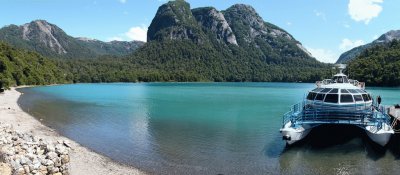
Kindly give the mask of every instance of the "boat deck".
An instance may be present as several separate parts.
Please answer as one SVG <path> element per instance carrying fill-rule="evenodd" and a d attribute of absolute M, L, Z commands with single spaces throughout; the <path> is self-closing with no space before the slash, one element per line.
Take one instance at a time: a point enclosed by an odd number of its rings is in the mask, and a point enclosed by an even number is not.
<path fill-rule="evenodd" d="M 390 118 L 387 113 L 384 107 L 376 108 L 360 108 L 356 106 L 353 108 L 333 108 L 329 107 L 321 108 L 309 108 L 304 102 L 296 104 L 292 107 L 290 111 L 285 114 L 283 118 L 283 126 L 290 121 L 293 127 L 300 126 L 304 124 L 316 125 L 321 124 L 348 124 L 362 126 L 374 126 L 380 128 L 385 124 L 390 124 Z M 354 109 L 357 108 L 357 110 Z"/>

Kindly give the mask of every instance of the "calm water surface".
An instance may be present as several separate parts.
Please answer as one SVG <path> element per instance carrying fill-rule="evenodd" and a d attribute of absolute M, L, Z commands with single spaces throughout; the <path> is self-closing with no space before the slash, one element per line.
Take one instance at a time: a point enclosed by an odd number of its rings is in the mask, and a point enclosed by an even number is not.
<path fill-rule="evenodd" d="M 308 138 L 296 146 L 286 147 L 279 132 L 282 122 L 281 117 L 291 105 L 302 100 L 306 91 L 314 88 L 314 84 L 280 83 L 155 83 L 123 84 L 80 84 L 20 89 L 24 94 L 19 101 L 25 111 L 29 112 L 39 119 L 43 119 L 43 123 L 58 130 L 62 134 L 88 147 L 117 161 L 134 166 L 146 171 L 158 174 L 328 174 L 400 174 L 400 144 L 395 136 L 386 149 L 380 149 L 370 142 L 363 131 L 350 127 L 333 128 L 329 127 L 315 129 Z M 400 88 L 368 88 L 375 95 L 381 95 L 385 104 L 400 103 Z"/>

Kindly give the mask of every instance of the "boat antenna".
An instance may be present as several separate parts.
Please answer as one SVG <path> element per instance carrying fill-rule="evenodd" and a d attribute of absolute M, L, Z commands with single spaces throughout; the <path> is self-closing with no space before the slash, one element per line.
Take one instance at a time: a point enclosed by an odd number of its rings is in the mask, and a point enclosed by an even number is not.
<path fill-rule="evenodd" d="M 342 74 L 343 74 L 343 70 L 346 68 L 346 64 L 335 64 L 335 67 L 339 69 L 339 73 Z"/>

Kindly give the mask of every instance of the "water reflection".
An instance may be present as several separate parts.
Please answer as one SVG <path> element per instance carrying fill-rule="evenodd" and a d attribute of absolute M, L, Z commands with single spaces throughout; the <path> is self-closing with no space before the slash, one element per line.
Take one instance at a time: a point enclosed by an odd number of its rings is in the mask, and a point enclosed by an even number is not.
<path fill-rule="evenodd" d="M 352 174 L 356 173 L 365 174 L 389 174 L 400 173 L 399 169 L 389 167 L 398 166 L 395 160 L 395 155 L 391 154 L 392 143 L 389 143 L 388 147 L 389 151 L 372 142 L 367 136 L 365 131 L 355 126 L 343 125 L 336 126 L 332 125 L 322 125 L 322 126 L 314 128 L 304 140 L 292 146 L 287 146 L 280 156 L 279 161 L 280 171 L 285 174 Z"/>

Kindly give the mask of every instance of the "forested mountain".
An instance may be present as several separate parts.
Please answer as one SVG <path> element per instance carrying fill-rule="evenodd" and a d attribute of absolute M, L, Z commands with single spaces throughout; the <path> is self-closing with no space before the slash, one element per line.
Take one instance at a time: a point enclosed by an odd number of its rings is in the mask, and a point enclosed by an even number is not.
<path fill-rule="evenodd" d="M 100 55 L 125 55 L 131 53 L 145 43 L 138 41 L 127 42 L 121 41 L 104 42 L 97 40 L 85 38 L 75 38 L 68 35 L 61 29 L 55 25 L 43 20 L 37 20 L 20 26 L 12 25 L 7 26 L 0 29 L 0 40 L 8 43 L 16 47 L 35 51 L 45 56 L 55 58 L 93 58 Z"/>
<path fill-rule="evenodd" d="M 41 20 L 20 26 L 11 25 L 0 30 L 0 39 L 17 46 L 35 51 L 52 58 L 50 67 L 51 71 L 54 66 L 65 75 L 55 79 L 70 82 L 133 82 L 142 81 L 146 82 L 157 81 L 272 81 L 295 82 L 311 82 L 332 76 L 331 65 L 322 63 L 313 58 L 294 37 L 282 29 L 270 23 L 264 21 L 251 6 L 240 4 L 235 5 L 223 11 L 219 11 L 212 7 L 207 7 L 191 9 L 189 4 L 182 0 L 175 0 L 160 6 L 148 30 L 147 37 L 149 41 L 139 48 L 136 42 L 114 42 L 106 43 L 85 38 L 72 38 L 56 26 Z M 136 50 L 132 54 L 122 56 L 132 50 Z M 37 54 L 33 54 L 39 58 L 45 59 Z"/>
<path fill-rule="evenodd" d="M 169 1 L 159 8 L 148 30 L 148 43 L 128 57 L 133 64 L 140 65 L 148 70 L 156 70 L 166 76 L 168 80 L 180 81 L 169 75 L 190 75 L 198 80 L 217 81 L 314 81 L 324 77 L 330 76 L 330 66 L 319 62 L 314 58 L 302 47 L 301 43 L 294 39 L 290 34 L 278 27 L 264 21 L 251 6 L 240 4 L 235 5 L 221 12 L 212 7 L 190 9 L 190 5 L 183 0 Z"/>
<path fill-rule="evenodd" d="M 348 71 L 352 78 L 360 80 L 365 81 L 367 85 L 378 86 L 400 86 L 400 42 L 397 40 L 393 40 L 389 43 L 384 45 L 377 45 L 373 47 L 365 49 L 360 55 L 353 60 L 349 62 Z"/>
<path fill-rule="evenodd" d="M 370 48 L 381 45 L 386 45 L 392 41 L 395 40 L 400 40 L 400 30 L 392 30 L 382 35 L 377 39 L 370 43 L 360 46 L 354 48 L 340 55 L 339 60 L 338 58 L 337 63 L 346 63 L 357 57 L 363 52 L 367 49 Z"/>
<path fill-rule="evenodd" d="M 0 87 L 7 87 L 17 85 L 39 85 L 59 83 L 65 83 L 69 73 L 62 70 L 56 66 L 55 61 L 44 57 L 36 53 L 14 48 L 0 41 Z"/>

